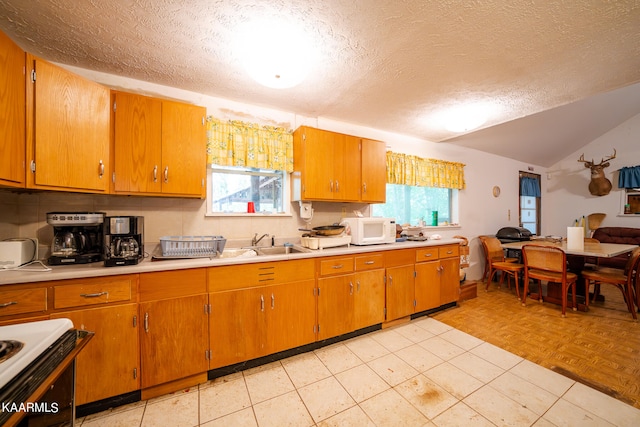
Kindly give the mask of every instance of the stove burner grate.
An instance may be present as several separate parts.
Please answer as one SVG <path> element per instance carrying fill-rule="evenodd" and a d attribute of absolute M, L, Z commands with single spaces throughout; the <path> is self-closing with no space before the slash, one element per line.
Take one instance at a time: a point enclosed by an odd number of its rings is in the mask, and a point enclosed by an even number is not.
<path fill-rule="evenodd" d="M 0 363 L 4 362 L 16 354 L 22 349 L 24 345 L 22 342 L 14 340 L 0 340 Z"/>

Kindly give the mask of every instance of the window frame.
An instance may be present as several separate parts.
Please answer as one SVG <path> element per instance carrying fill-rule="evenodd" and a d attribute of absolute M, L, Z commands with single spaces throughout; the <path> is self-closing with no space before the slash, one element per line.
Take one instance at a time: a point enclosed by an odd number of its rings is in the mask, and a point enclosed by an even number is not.
<path fill-rule="evenodd" d="M 291 207 L 291 190 L 290 186 L 291 178 L 291 174 L 281 170 L 283 179 L 282 188 L 283 208 L 284 212 L 273 213 L 261 212 L 250 213 L 244 212 L 216 212 L 212 211 L 212 187 L 213 189 L 212 175 L 216 170 L 237 171 L 233 174 L 240 175 L 257 175 L 247 170 L 252 168 L 234 166 L 223 166 L 207 164 L 207 187 L 205 199 L 206 207 L 205 217 L 259 217 L 263 218 L 274 217 L 279 218 L 292 216 Z"/>

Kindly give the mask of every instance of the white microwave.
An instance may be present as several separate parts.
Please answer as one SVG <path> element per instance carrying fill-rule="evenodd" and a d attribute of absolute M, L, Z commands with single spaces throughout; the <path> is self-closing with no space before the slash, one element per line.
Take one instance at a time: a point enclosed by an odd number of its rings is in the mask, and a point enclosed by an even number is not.
<path fill-rule="evenodd" d="M 351 235 L 351 244 L 358 245 L 367 245 L 393 243 L 396 241 L 396 228 L 395 219 L 391 218 L 380 218 L 376 217 L 370 218 L 345 218 L 342 223 L 345 227 L 346 232 Z"/>

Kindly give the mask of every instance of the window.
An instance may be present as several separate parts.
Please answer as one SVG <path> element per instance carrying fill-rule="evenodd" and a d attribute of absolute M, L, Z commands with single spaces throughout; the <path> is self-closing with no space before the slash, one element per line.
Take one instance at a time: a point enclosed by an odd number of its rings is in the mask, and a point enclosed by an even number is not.
<path fill-rule="evenodd" d="M 214 165 L 210 167 L 208 177 L 207 214 L 216 215 L 242 214 L 247 213 L 248 203 L 253 201 L 255 208 L 255 212 L 265 214 L 283 214 L 288 213 L 284 207 L 288 205 L 287 182 L 287 173 L 283 171 L 268 170 L 264 169 L 235 167 L 223 167 Z"/>
<path fill-rule="evenodd" d="M 386 184 L 386 203 L 373 205 L 372 210 L 374 216 L 395 218 L 397 224 L 405 224 L 418 225 L 423 220 L 427 226 L 432 225 L 432 211 L 438 211 L 438 224 L 457 222 L 457 216 L 453 207 L 454 202 L 457 198 L 457 190 L 441 188 L 392 184 Z"/>

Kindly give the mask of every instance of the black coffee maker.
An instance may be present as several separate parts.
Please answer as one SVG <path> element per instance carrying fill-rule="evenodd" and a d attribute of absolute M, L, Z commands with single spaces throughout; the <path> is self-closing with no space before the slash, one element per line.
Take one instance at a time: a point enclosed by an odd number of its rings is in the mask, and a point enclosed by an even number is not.
<path fill-rule="evenodd" d="M 51 247 L 51 254 L 47 262 L 52 265 L 81 264 L 103 261 L 103 224 L 106 213 L 100 212 L 51 212 L 46 215 L 47 223 L 53 227 L 54 235 Z"/>
<path fill-rule="evenodd" d="M 114 266 L 135 265 L 142 261 L 144 257 L 144 217 L 140 216 L 114 216 L 105 218 L 104 229 L 104 238 L 105 266 Z"/>

